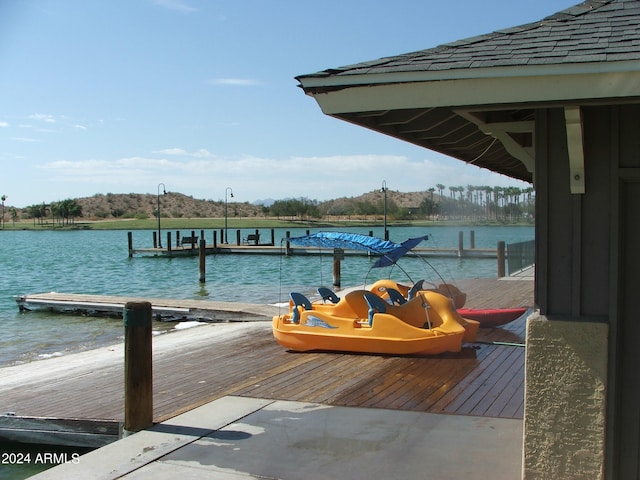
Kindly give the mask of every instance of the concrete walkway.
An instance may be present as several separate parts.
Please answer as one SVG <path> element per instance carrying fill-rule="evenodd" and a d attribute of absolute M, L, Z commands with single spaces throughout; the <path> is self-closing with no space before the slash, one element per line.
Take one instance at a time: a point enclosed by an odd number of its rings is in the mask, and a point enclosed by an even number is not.
<path fill-rule="evenodd" d="M 60 465 L 30 478 L 67 480 L 78 479 L 193 479 L 210 478 L 234 480 L 251 478 L 272 479 L 329 479 L 370 480 L 374 478 L 397 479 L 426 478 L 442 480 L 469 478 L 489 478 L 496 480 L 521 478 L 522 438 L 522 421 L 516 420 L 364 408 L 334 407 L 317 404 L 227 396 L 113 443 L 79 458 L 77 462 Z"/>

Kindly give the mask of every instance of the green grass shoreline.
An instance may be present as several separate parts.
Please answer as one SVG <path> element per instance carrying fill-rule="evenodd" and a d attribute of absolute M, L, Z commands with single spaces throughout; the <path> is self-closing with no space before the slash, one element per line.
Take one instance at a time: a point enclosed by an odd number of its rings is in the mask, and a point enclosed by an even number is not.
<path fill-rule="evenodd" d="M 271 228 L 307 228 L 312 229 L 346 227 L 382 227 L 383 219 L 343 220 L 329 220 L 325 219 L 311 220 L 289 220 L 262 218 L 228 218 L 227 223 L 228 230 Z M 118 219 L 117 220 L 77 221 L 70 225 L 60 225 L 49 222 L 41 225 L 31 221 L 11 222 L 6 222 L 3 229 L 7 231 L 26 230 L 153 230 L 159 227 L 156 219 Z M 161 218 L 161 230 L 186 230 L 217 229 L 224 228 L 224 218 Z M 469 221 L 453 220 L 441 221 L 421 220 L 417 221 L 387 222 L 388 227 L 429 226 L 533 226 L 533 223 L 510 223 L 494 221 Z"/>

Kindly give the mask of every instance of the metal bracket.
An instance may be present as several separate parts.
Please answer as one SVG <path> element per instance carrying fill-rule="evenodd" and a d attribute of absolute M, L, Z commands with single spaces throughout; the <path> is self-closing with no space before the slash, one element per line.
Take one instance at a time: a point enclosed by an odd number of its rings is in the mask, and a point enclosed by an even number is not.
<path fill-rule="evenodd" d="M 572 194 L 585 194 L 585 178 L 582 116 L 580 106 L 568 106 L 564 108 L 569 160 L 570 176 L 570 190 Z"/>

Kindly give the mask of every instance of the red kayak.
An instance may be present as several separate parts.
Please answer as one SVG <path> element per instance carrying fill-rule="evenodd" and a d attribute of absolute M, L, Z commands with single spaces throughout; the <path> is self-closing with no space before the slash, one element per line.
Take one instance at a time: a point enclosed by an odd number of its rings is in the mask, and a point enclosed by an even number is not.
<path fill-rule="evenodd" d="M 456 310 L 462 317 L 478 321 L 481 328 L 488 328 L 503 325 L 512 321 L 522 316 L 529 309 L 525 308 L 515 308 L 493 309 L 472 309 L 460 308 Z"/>

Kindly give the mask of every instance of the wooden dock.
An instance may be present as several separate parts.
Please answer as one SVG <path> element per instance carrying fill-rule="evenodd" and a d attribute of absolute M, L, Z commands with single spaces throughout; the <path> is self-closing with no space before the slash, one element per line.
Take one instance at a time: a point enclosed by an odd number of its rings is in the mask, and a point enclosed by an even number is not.
<path fill-rule="evenodd" d="M 128 232 L 128 246 L 129 256 L 133 257 L 137 255 L 162 257 L 183 256 L 198 256 L 202 246 L 205 255 L 226 254 L 295 255 L 330 255 L 334 254 L 334 249 L 328 248 L 293 246 L 285 238 L 278 244 L 275 238 L 274 230 L 270 229 L 270 241 L 260 242 L 261 235 L 257 229 L 254 234 L 248 236 L 254 239 L 250 241 L 241 241 L 241 232 L 236 230 L 235 241 L 231 243 L 218 242 L 218 232 L 214 231 L 212 237 L 213 243 L 207 243 L 205 230 L 200 230 L 200 235 L 196 236 L 196 231 L 191 231 L 191 236 L 181 238 L 180 232 L 176 232 L 175 241 L 172 243 L 172 232 L 167 232 L 167 237 L 164 248 L 157 240 L 158 236 L 153 232 L 153 247 L 134 248 L 133 232 Z M 457 247 L 428 247 L 418 246 L 411 249 L 414 254 L 425 257 L 448 257 L 493 258 L 504 257 L 505 253 L 498 248 L 475 248 L 475 235 L 471 231 L 469 247 L 464 247 L 463 232 L 460 231 Z M 342 254 L 347 255 L 370 256 L 370 252 L 354 249 L 344 249 Z M 220 232 L 220 238 L 223 238 L 223 232 Z M 373 236 L 373 232 L 369 232 L 369 236 Z"/>
<path fill-rule="evenodd" d="M 333 249 L 314 247 L 292 247 L 288 248 L 272 245 L 221 245 L 205 244 L 205 255 L 245 254 L 254 255 L 322 255 L 329 256 L 333 255 Z M 415 247 L 412 252 L 423 257 L 472 258 L 498 258 L 498 249 L 469 248 L 460 250 L 454 247 L 444 248 Z M 160 257 L 183 256 L 199 256 L 199 247 L 182 246 L 169 248 L 132 248 L 129 252 L 129 256 L 155 256 Z M 345 249 L 344 254 L 350 256 L 371 256 L 367 251 Z"/>
<path fill-rule="evenodd" d="M 161 335 L 154 339 L 153 377 L 154 385 L 154 421 L 162 421 L 226 395 L 313 402 L 339 406 L 370 407 L 441 413 L 522 419 L 523 415 L 524 391 L 524 346 L 516 346 L 525 343 L 525 317 L 499 328 L 481 329 L 477 343 L 465 345 L 461 352 L 432 356 L 398 356 L 337 353 L 292 353 L 279 346 L 272 337 L 270 322 L 213 323 L 176 333 Z M 0 377 L 0 411 L 13 413 L 12 417 L 54 417 L 60 419 L 96 419 L 109 422 L 122 422 L 124 409 L 123 390 L 124 378 L 122 353 L 118 347 L 3 368 Z M 480 279 L 457 281 L 457 285 L 467 293 L 467 308 L 533 306 L 533 280 Z M 0 439 L 4 433 L 0 415 Z"/>
<path fill-rule="evenodd" d="M 51 292 L 45 293 L 23 295 L 14 297 L 20 311 L 27 311 L 37 309 L 47 309 L 55 311 L 66 311 L 85 314 L 121 316 L 126 302 L 151 301 L 153 315 L 156 320 L 189 320 L 212 321 L 261 321 L 268 320 L 279 311 L 277 307 L 250 303 L 181 299 L 142 298 L 138 297 L 111 296 Z"/>

